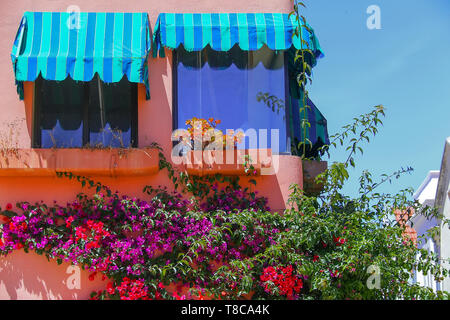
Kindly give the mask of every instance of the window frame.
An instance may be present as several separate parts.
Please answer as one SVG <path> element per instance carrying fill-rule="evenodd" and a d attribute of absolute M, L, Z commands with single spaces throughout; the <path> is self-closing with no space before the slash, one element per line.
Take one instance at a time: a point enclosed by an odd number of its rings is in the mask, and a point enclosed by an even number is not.
<path fill-rule="evenodd" d="M 291 134 L 292 130 L 291 125 L 291 111 L 290 104 L 289 83 L 288 62 L 288 58 L 286 52 L 282 50 L 284 62 L 284 73 L 285 93 L 284 98 L 286 130 L 286 152 L 279 152 L 279 155 L 291 155 Z M 177 53 L 178 49 L 174 49 L 176 50 L 172 50 L 172 131 L 178 129 L 178 71 L 178 55 Z M 178 141 L 174 141 L 173 144 L 176 145 Z M 253 55 L 250 55 L 250 59 L 253 59 Z M 237 129 L 235 128 L 229 128 L 232 129 Z M 205 48 L 201 49 L 204 50 Z"/>
<path fill-rule="evenodd" d="M 44 80 L 40 74 L 34 82 L 33 99 L 33 117 L 32 124 L 33 122 L 32 135 L 32 148 L 42 148 L 41 119 L 41 113 L 43 101 L 42 93 L 40 94 L 43 83 L 43 81 L 55 81 L 53 80 Z M 138 83 L 129 82 L 131 89 L 131 121 L 130 126 L 131 130 L 130 135 L 131 139 L 129 148 L 138 148 Z M 83 148 L 87 146 L 90 141 L 89 132 L 89 98 L 90 82 L 79 81 L 78 83 L 83 86 L 84 91 L 83 102 L 83 119 L 82 146 L 76 148 Z M 96 74 L 91 81 L 98 78 L 98 74 Z M 57 149 L 63 149 L 62 147 Z"/>

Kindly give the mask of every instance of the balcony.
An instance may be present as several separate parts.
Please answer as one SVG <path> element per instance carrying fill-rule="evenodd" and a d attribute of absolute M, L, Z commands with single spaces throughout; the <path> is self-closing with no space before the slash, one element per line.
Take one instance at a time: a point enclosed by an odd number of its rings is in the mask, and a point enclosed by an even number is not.
<path fill-rule="evenodd" d="M 260 175 L 270 171 L 273 165 L 271 149 L 254 149 L 238 150 L 228 150 L 220 151 L 214 150 L 194 151 L 190 151 L 183 157 L 174 157 L 174 162 L 179 165 L 179 168 L 190 174 L 199 176 L 216 174 L 219 173 L 223 175 L 238 176 L 242 176 L 248 173 L 254 175 Z M 250 164 L 252 167 L 250 173 Z"/>
<path fill-rule="evenodd" d="M 0 176 L 5 177 L 21 176 L 46 177 L 56 176 L 56 171 L 68 171 L 80 175 L 103 176 L 113 177 L 126 176 L 138 176 L 155 174 L 159 169 L 159 159 L 158 150 L 150 148 L 134 149 L 91 149 L 87 148 L 71 149 L 57 149 L 9 149 L 0 151 Z"/>

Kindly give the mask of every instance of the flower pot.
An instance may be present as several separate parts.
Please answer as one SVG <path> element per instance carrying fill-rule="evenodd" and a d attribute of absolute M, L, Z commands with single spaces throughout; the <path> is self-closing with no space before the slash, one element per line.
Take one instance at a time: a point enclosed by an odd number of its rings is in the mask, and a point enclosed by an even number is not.
<path fill-rule="evenodd" d="M 317 184 L 315 180 L 317 176 L 323 172 L 327 169 L 327 161 L 317 161 L 303 160 L 302 164 L 303 170 L 303 180 L 304 192 L 309 195 L 317 195 L 321 192 L 323 188 L 323 184 Z"/>

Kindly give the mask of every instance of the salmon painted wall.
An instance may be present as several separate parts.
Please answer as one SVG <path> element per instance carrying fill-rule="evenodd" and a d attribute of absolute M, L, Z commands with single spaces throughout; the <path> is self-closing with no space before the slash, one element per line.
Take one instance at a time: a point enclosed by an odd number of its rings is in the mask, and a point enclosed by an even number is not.
<path fill-rule="evenodd" d="M 58 11 L 65 12 L 70 5 L 78 5 L 82 12 L 148 12 L 152 28 L 160 12 L 289 12 L 292 4 L 290 0 L 232 0 L 224 1 L 202 0 L 132 0 L 128 1 L 118 0 L 72 0 L 68 1 L 52 0 L 17 0 L 0 2 L 0 149 L 8 145 L 22 149 L 30 149 L 31 143 L 33 104 L 33 83 L 25 82 L 25 99 L 21 102 L 17 96 L 10 56 L 12 46 L 21 17 L 25 11 Z M 27 255 L 20 251 L 5 258 L 0 258 L 0 299 L 87 299 L 92 289 L 104 287 L 104 283 L 87 281 L 87 273 L 82 272 L 81 290 L 69 290 L 65 284 L 69 276 L 67 272 L 68 265 L 57 266 L 53 261 L 50 268 L 45 258 L 32 254 Z M 171 149 L 172 117 L 172 78 L 171 51 L 166 51 L 166 58 L 149 59 L 149 81 L 151 93 L 151 100 L 145 101 L 145 88 L 139 84 L 138 113 L 138 133 L 139 147 L 143 148 L 155 142 L 161 145 L 170 159 L 167 151 Z M 25 176 L 0 175 L 0 207 L 19 201 L 43 201 L 50 204 L 55 200 L 61 204 L 74 199 L 77 192 L 82 191 L 78 183 L 52 177 Z M 277 174 L 257 177 L 257 189 L 260 195 L 268 196 L 271 209 L 282 209 L 287 198 L 289 185 L 294 182 L 303 187 L 302 162 L 298 157 L 288 156 L 277 157 L 279 168 Z M 135 196 L 143 196 L 142 190 L 145 185 L 170 185 L 165 171 L 147 175 L 137 175 L 130 177 L 93 177 L 116 190 Z M 14 128 L 10 130 L 10 124 L 14 124 Z"/>

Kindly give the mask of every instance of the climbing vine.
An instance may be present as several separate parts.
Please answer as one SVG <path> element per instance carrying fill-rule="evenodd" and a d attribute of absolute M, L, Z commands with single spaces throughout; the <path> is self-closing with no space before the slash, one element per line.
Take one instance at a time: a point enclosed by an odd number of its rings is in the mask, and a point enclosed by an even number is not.
<path fill-rule="evenodd" d="M 265 198 L 260 197 L 240 186 L 238 178 L 218 176 L 193 177 L 173 167 L 165 158 L 161 148 L 153 144 L 160 152 L 160 169 L 166 170 L 173 183 L 179 185 L 173 191 L 163 188 L 148 186 L 144 188 L 144 199 L 122 195 L 99 182 L 67 172 L 57 173 L 61 178 L 75 181 L 93 192 L 79 193 L 75 200 L 66 205 L 20 202 L 15 205 L 9 204 L 2 211 L 0 253 L 5 256 L 16 250 L 32 251 L 61 263 L 66 262 L 83 267 L 90 272 L 90 280 L 99 277 L 105 280 L 104 289 L 92 293 L 92 299 L 352 299 L 427 299 L 448 298 L 447 292 L 436 292 L 409 282 L 412 269 L 431 275 L 439 281 L 449 274 L 436 255 L 417 248 L 415 242 L 405 236 L 406 221 L 391 220 L 395 211 L 420 210 L 432 218 L 436 213 L 408 200 L 409 189 L 393 195 L 375 193 L 379 185 L 410 171 L 406 170 L 383 177 L 380 182 L 375 182 L 367 171 L 360 179 L 360 194 L 355 200 L 342 194 L 342 185 L 348 177 L 349 160 L 343 163 L 333 163 L 321 177 L 325 190 L 318 196 L 306 196 L 298 186 L 292 185 L 288 209 L 281 213 L 269 211 Z M 348 133 L 336 136 L 337 142 L 349 140 L 349 154 L 353 155 L 366 138 L 353 140 L 353 134 L 363 136 L 380 123 L 374 120 L 381 115 L 381 108 L 362 116 L 354 125 L 343 129 Z M 375 289 L 367 284 L 370 275 L 367 271 L 377 267 L 380 272 L 380 287 Z"/>
<path fill-rule="evenodd" d="M 346 162 L 335 162 L 317 179 L 324 187 L 319 196 L 306 196 L 297 184 L 292 186 L 287 209 L 283 212 L 271 212 L 265 199 L 249 188 L 241 186 L 239 178 L 220 175 L 194 176 L 175 168 L 165 157 L 162 148 L 156 144 L 150 146 L 159 150 L 159 168 L 167 174 L 173 184 L 173 189 L 145 185 L 142 198 L 121 194 L 90 178 L 67 172 L 57 172 L 58 177 L 80 183 L 84 191 L 67 205 L 21 202 L 0 209 L 2 224 L 0 228 L 0 255 L 7 256 L 17 249 L 35 253 L 57 261 L 78 265 L 90 272 L 90 280 L 100 277 L 105 281 L 104 288 L 91 294 L 91 299 L 251 299 L 449 299 L 448 292 L 436 292 L 410 282 L 413 270 L 421 271 L 439 281 L 450 274 L 435 254 L 419 249 L 405 232 L 410 214 L 401 220 L 392 219 L 395 212 L 419 211 L 428 217 L 440 217 L 431 209 L 409 200 L 412 190 L 403 190 L 393 195 L 376 193 L 377 188 L 385 182 L 410 172 L 410 168 L 382 177 L 381 181 L 374 181 L 369 172 L 364 172 L 360 179 L 358 197 L 352 198 L 342 193 L 342 188 L 349 175 L 348 168 L 355 165 L 355 156 L 377 131 L 385 109 L 378 105 L 373 111 L 359 117 L 334 137 L 330 147 L 343 146 L 349 153 Z M 310 79 L 310 68 L 306 62 L 308 50 L 300 50 L 297 56 L 303 67 L 297 78 L 303 90 Z M 252 185 L 256 185 L 250 159 L 244 165 Z M 295 2 L 295 10 L 300 27 L 306 27 L 306 20 L 297 12 L 302 2 Z M 378 286 L 369 285 L 371 270 L 377 270 Z"/>

